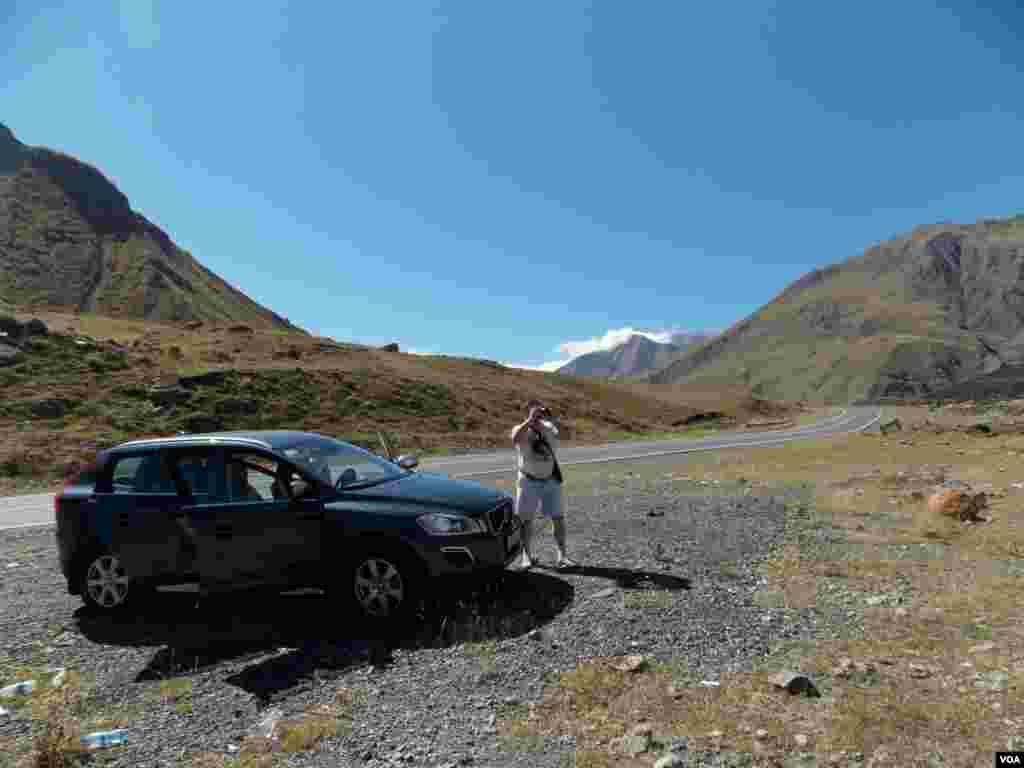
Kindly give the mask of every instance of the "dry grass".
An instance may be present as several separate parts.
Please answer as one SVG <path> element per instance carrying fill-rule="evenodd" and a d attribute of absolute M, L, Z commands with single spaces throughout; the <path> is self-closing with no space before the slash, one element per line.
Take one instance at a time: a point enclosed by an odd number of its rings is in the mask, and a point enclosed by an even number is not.
<path fill-rule="evenodd" d="M 1024 581 L 1004 569 L 1024 566 L 1024 518 L 1013 482 L 1024 481 L 1019 455 L 1024 446 L 1019 436 L 974 437 L 937 428 L 926 408 L 906 408 L 897 412 L 910 429 L 887 438 L 866 434 L 699 458 L 673 470 L 636 468 L 639 477 L 687 476 L 731 483 L 742 477 L 769 486 L 809 483 L 816 501 L 806 524 L 832 527 L 858 556 L 830 560 L 795 543 L 786 546 L 762 569 L 769 585 L 756 598 L 767 609 L 819 606 L 825 580 L 862 597 L 863 636 L 858 639 L 819 641 L 794 650 L 782 645 L 760 673 L 722 675 L 720 687 L 705 688 L 688 673 L 685 659 L 632 674 L 620 672 L 598 659 L 558 676 L 537 708 L 500 720 L 500 733 L 519 740 L 568 732 L 577 737 L 576 765 L 628 765 L 633 760 L 615 751 L 615 740 L 643 720 L 652 726 L 655 745 L 673 735 L 688 735 L 692 749 L 712 748 L 749 754 L 757 764 L 779 764 L 798 750 L 814 753 L 820 763 L 841 751 L 860 752 L 879 765 L 917 764 L 931 752 L 941 752 L 947 766 L 990 764 L 993 750 L 1005 747 L 1010 736 L 1024 733 Z M 991 522 L 975 525 L 928 518 L 927 498 L 937 483 L 949 478 L 966 480 L 976 488 L 991 485 Z M 825 694 L 818 699 L 793 696 L 772 686 L 767 672 L 782 665 L 809 673 Z M 868 603 L 868 597 L 901 593 L 908 597 L 902 601 Z M 839 673 L 848 658 L 856 662 L 856 672 Z"/>

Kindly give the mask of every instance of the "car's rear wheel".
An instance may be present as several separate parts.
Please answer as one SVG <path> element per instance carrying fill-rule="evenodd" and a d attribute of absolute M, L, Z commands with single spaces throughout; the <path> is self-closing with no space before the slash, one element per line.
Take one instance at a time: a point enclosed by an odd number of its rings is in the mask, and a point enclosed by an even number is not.
<path fill-rule="evenodd" d="M 362 618 L 379 624 L 407 619 L 414 615 L 421 596 L 422 572 L 412 557 L 398 550 L 387 547 L 376 547 L 357 551 L 352 559 L 341 589 L 347 593 L 348 600 Z"/>
<path fill-rule="evenodd" d="M 130 576 L 121 560 L 115 555 L 108 552 L 94 552 L 85 558 L 82 566 L 79 587 L 81 597 L 88 607 L 107 614 L 124 610 L 129 604 L 134 591 Z"/>

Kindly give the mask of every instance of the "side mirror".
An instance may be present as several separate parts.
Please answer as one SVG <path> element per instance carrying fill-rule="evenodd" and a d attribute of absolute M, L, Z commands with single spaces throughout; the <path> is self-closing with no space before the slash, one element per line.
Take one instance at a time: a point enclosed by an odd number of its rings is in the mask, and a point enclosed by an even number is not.
<path fill-rule="evenodd" d="M 418 466 L 418 458 L 414 455 L 408 454 L 410 455 L 403 455 L 398 457 L 396 461 L 397 465 L 403 469 L 411 471 Z"/>

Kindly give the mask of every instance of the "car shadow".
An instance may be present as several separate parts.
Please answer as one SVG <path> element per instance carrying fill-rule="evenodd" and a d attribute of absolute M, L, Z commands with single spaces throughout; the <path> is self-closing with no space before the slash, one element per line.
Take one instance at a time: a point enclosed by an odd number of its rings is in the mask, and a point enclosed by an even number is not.
<path fill-rule="evenodd" d="M 208 598 L 198 604 L 195 593 L 159 593 L 129 615 L 102 615 L 83 608 L 74 614 L 78 632 L 94 643 L 123 647 L 155 646 L 157 650 L 134 676 L 135 683 L 188 675 L 220 666 L 244 667 L 224 680 L 267 703 L 296 689 L 339 676 L 346 670 L 357 666 L 387 667 L 396 649 L 414 650 L 516 637 L 551 621 L 571 604 L 576 590 L 564 580 L 539 572 L 520 573 L 508 572 L 494 589 L 476 593 L 456 586 L 435 590 L 434 599 L 414 618 L 405 622 L 375 625 L 359 620 L 321 593 L 239 593 Z"/>

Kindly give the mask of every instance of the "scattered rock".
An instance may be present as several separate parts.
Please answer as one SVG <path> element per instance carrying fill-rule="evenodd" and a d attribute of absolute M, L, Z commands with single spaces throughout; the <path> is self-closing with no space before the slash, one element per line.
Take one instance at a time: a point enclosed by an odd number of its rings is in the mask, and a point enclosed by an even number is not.
<path fill-rule="evenodd" d="M 284 716 L 283 712 L 279 709 L 275 708 L 268 711 L 263 718 L 263 719 L 250 729 L 249 734 L 254 737 L 268 739 L 274 739 L 277 726 L 279 722 Z"/>
<path fill-rule="evenodd" d="M 381 351 L 390 352 L 399 352 L 400 350 L 398 343 L 390 343 L 380 347 Z"/>
<path fill-rule="evenodd" d="M 629 672 L 636 672 L 641 670 L 646 664 L 646 660 L 644 656 L 640 655 L 629 655 L 612 662 L 612 667 L 618 671 Z"/>
<path fill-rule="evenodd" d="M 996 645 L 994 642 L 985 642 L 980 644 L 972 646 L 969 650 L 970 654 L 987 652 L 995 649 Z"/>
<path fill-rule="evenodd" d="M 992 427 L 988 424 L 979 422 L 974 424 L 967 428 L 966 432 L 969 434 L 978 435 L 990 435 L 992 432 Z"/>
<path fill-rule="evenodd" d="M 770 678 L 773 685 L 790 693 L 804 695 L 811 697 L 820 697 L 820 693 L 808 676 L 787 670 L 784 670 L 777 673 Z"/>
<path fill-rule="evenodd" d="M 983 492 L 975 494 L 956 489 L 945 489 L 931 496 L 928 501 L 929 512 L 936 515 L 954 518 L 960 521 L 977 521 L 983 519 L 979 513 L 987 508 L 987 495 Z"/>
<path fill-rule="evenodd" d="M 670 684 L 666 690 L 667 694 L 674 699 L 678 699 L 685 695 L 685 688 L 678 686 L 674 684 Z"/>
<path fill-rule="evenodd" d="M 794 741 L 797 746 L 801 748 L 806 747 L 809 743 L 809 736 L 802 734 L 794 734 Z"/>
<path fill-rule="evenodd" d="M 188 330 L 194 331 L 201 329 L 204 325 L 201 320 L 192 320 L 185 323 L 183 327 Z"/>
<path fill-rule="evenodd" d="M 764 740 L 768 738 L 769 734 L 767 730 L 762 728 L 755 731 L 754 738 L 758 740 Z"/>
<path fill-rule="evenodd" d="M 866 676 L 875 672 L 875 668 L 872 664 L 863 662 L 855 661 L 849 658 L 845 657 L 840 660 L 838 665 L 833 669 L 832 674 L 836 677 L 843 679 L 848 679 L 852 676 Z"/>
<path fill-rule="evenodd" d="M 919 679 L 925 679 L 930 677 L 935 674 L 935 669 L 929 665 L 917 663 L 912 663 L 908 665 L 909 674 L 912 678 Z"/>
<path fill-rule="evenodd" d="M 253 334 L 254 332 L 253 328 L 247 325 L 243 324 L 237 324 L 228 327 L 227 332 L 234 334 Z"/>

